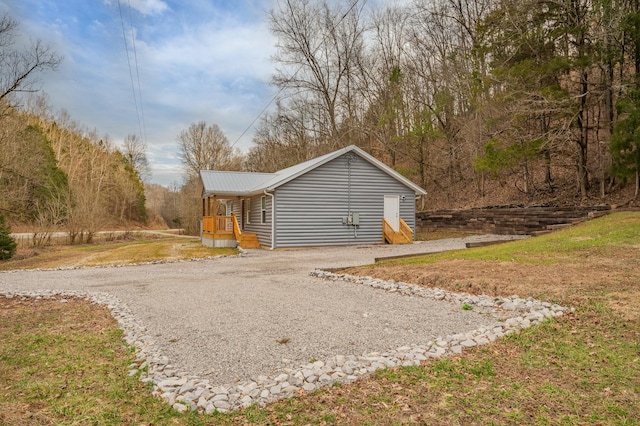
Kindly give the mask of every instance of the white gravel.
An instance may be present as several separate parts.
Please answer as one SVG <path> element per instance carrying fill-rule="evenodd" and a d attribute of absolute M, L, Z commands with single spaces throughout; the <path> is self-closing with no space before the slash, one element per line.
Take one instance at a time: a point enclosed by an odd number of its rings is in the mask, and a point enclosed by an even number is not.
<path fill-rule="evenodd" d="M 365 246 L 282 251 L 248 250 L 245 256 L 213 259 L 205 261 L 104 268 L 86 268 L 73 270 L 0 272 L 0 290 L 17 292 L 51 290 L 100 292 L 112 294 L 124 302 L 178 371 L 210 379 L 213 384 L 229 384 L 263 375 L 270 375 L 335 355 L 358 355 L 395 349 L 404 345 L 421 344 L 436 338 L 496 324 L 497 318 L 465 310 L 449 302 L 401 295 L 340 281 L 329 281 L 310 276 L 310 272 L 317 268 L 331 268 L 372 263 L 374 258 L 409 253 L 422 253 L 465 248 L 465 242 L 512 238 L 507 236 L 476 236 L 463 239 L 452 239 L 401 246 Z"/>

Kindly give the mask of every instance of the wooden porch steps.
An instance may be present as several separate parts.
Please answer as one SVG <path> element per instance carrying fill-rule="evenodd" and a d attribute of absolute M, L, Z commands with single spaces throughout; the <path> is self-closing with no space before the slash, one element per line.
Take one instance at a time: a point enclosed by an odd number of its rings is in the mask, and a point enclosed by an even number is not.
<path fill-rule="evenodd" d="M 408 244 L 412 243 L 412 241 L 407 239 L 404 235 L 399 232 L 394 232 L 392 233 L 385 233 L 384 236 L 385 243 L 392 244 Z"/>
<path fill-rule="evenodd" d="M 383 219 L 383 243 L 396 244 L 411 244 L 413 241 L 413 233 L 411 229 L 401 217 L 400 219 L 400 229 L 397 233 L 385 219 Z"/>
<path fill-rule="evenodd" d="M 249 233 L 243 232 L 240 236 L 238 241 L 238 245 L 242 248 L 246 249 L 257 248 L 261 248 L 257 235 L 253 233 Z"/>

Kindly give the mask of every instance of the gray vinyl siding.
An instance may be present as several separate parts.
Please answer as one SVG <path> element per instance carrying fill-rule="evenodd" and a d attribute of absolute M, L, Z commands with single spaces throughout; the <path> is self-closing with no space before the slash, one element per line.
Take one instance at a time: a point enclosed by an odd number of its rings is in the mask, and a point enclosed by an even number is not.
<path fill-rule="evenodd" d="M 400 199 L 400 215 L 415 232 L 415 194 L 413 190 L 356 155 L 351 165 L 351 188 L 349 197 L 349 171 L 347 157 L 343 155 L 277 188 L 276 193 L 276 247 L 297 247 L 331 245 L 344 245 L 382 243 L 382 222 L 384 206 L 384 195 L 406 196 L 404 200 Z M 353 226 L 342 224 L 342 218 L 348 215 L 349 210 L 353 213 L 360 213 L 360 225 L 357 229 L 357 236 Z"/>
<path fill-rule="evenodd" d="M 233 207 L 231 212 L 236 215 L 237 218 L 241 217 L 240 216 L 240 197 L 229 200 L 233 203 Z"/>
<path fill-rule="evenodd" d="M 227 203 L 233 203 L 233 208 L 232 208 L 230 213 L 234 213 L 237 216 L 239 213 L 240 203 L 239 198 L 235 198 L 228 200 Z"/>
<path fill-rule="evenodd" d="M 257 234 L 259 242 L 263 246 L 271 246 L 271 197 L 266 195 L 266 220 L 264 224 L 261 223 L 261 199 L 263 195 L 258 195 L 250 197 L 251 206 L 250 219 L 251 223 L 245 223 L 244 231 Z M 245 204 L 249 198 L 249 197 L 245 198 Z"/>

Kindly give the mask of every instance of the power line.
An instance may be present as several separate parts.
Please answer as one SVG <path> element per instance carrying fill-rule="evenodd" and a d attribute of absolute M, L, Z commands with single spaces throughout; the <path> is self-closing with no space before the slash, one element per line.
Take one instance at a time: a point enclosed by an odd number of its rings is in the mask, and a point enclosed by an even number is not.
<path fill-rule="evenodd" d="M 134 31 L 133 21 L 131 9 L 130 0 L 128 0 L 128 4 L 131 32 L 132 44 L 134 55 L 134 60 L 136 72 L 137 81 L 138 89 L 138 94 L 140 102 L 140 109 L 142 120 L 142 129 L 143 133 L 141 136 L 146 145 L 147 140 L 146 127 L 145 117 L 143 104 L 142 95 L 138 62 L 136 44 L 135 40 Z"/>
<path fill-rule="evenodd" d="M 121 24 L 125 49 L 129 71 L 130 78 L 135 107 L 137 116 L 139 130 L 142 138 L 142 125 L 140 116 L 140 112 L 138 106 L 137 98 L 134 81 L 131 64 L 129 52 L 122 11 L 121 4 L 120 0 L 118 0 L 118 7 Z"/>
<path fill-rule="evenodd" d="M 237 143 L 252 127 L 255 123 L 265 112 L 269 107 L 277 98 L 281 94 L 285 87 L 281 87 L 271 98 L 264 108 L 258 114 L 245 129 L 237 139 L 231 145 L 232 149 Z M 358 4 L 360 0 L 355 0 L 346 12 L 342 16 L 337 23 L 333 25 L 334 28 L 340 25 L 341 23 L 354 8 Z M 325 35 L 316 48 L 312 51 L 314 55 L 325 42 L 329 35 Z M 301 64 L 297 69 L 291 76 L 290 79 L 292 79 L 304 68 L 305 64 Z M 362 6 L 363 7 L 365 6 L 368 0 L 364 0 Z M 279 6 L 279 0 L 278 3 Z"/>

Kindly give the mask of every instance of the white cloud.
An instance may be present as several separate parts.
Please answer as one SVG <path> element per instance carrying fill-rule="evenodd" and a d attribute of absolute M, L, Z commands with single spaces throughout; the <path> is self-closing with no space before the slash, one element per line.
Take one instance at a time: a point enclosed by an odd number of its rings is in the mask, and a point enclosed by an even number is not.
<path fill-rule="evenodd" d="M 145 15 L 151 15 L 160 14 L 168 9 L 168 5 L 164 2 L 160 0 L 130 0 L 130 6 Z"/>
<path fill-rule="evenodd" d="M 273 51 L 274 42 L 271 35 L 265 26 L 254 24 L 234 27 L 204 26 L 167 40 L 161 45 L 151 47 L 149 61 L 165 70 L 180 73 L 186 70 L 188 74 L 202 73 L 209 75 L 227 78 L 240 75 L 251 75 L 261 78 L 267 78 L 272 67 L 268 58 Z"/>
<path fill-rule="evenodd" d="M 183 180 L 183 169 L 177 153 L 177 146 L 169 144 L 164 144 L 157 146 L 149 146 L 147 154 L 151 166 L 152 178 L 153 182 L 166 186 L 170 186 L 175 183 L 180 184 Z"/>
<path fill-rule="evenodd" d="M 124 4 L 121 4 L 122 7 L 129 6 L 136 10 L 144 15 L 156 15 L 161 14 L 165 11 L 169 9 L 168 5 L 164 1 L 160 0 L 128 0 L 128 2 Z M 117 4 L 119 0 L 104 0 L 104 3 L 108 5 Z M 122 3 L 124 3 L 125 0 L 122 0 Z"/>
<path fill-rule="evenodd" d="M 137 42 L 140 63 L 144 65 L 145 111 L 165 109 L 163 116 L 156 116 L 156 120 L 170 120 L 172 133 L 164 135 L 174 140 L 180 130 L 186 129 L 191 123 L 203 120 L 210 124 L 217 123 L 233 143 L 268 102 L 271 89 L 266 85 L 274 68 L 269 58 L 273 50 L 274 43 L 271 35 L 265 25 L 260 23 L 211 22 L 190 28 L 179 34 L 154 44 Z M 235 146 L 242 148 L 249 148 L 252 132 L 248 132 Z M 148 128 L 153 120 L 146 112 Z"/>

